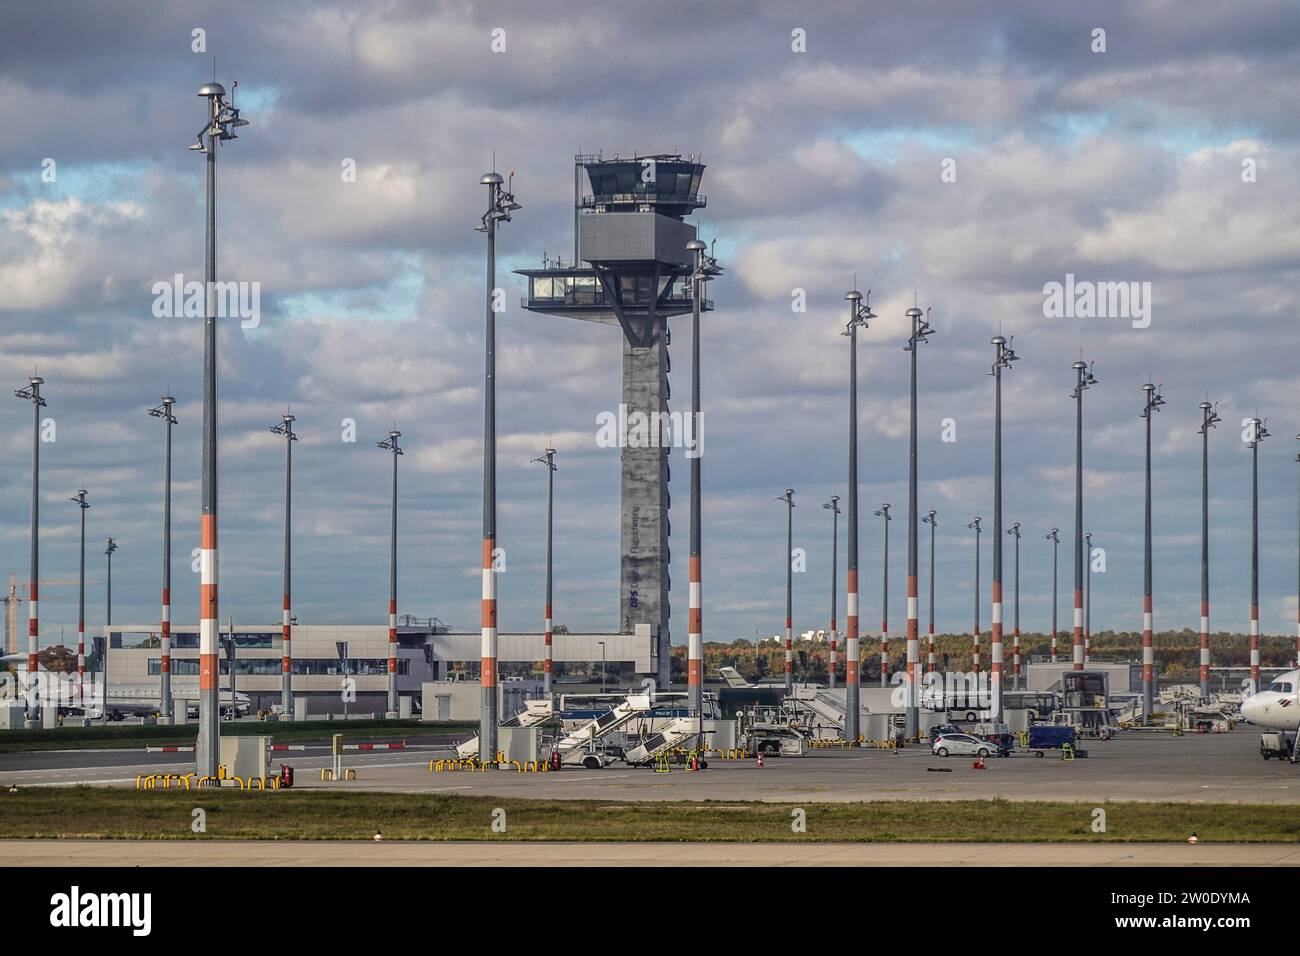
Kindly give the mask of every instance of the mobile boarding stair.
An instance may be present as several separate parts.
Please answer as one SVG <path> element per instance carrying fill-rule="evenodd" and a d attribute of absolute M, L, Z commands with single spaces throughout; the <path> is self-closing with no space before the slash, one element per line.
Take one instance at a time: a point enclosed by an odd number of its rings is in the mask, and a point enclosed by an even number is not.
<path fill-rule="evenodd" d="M 625 753 L 624 759 L 630 766 L 643 766 L 654 762 L 656 758 L 687 744 L 701 736 L 700 720 L 695 717 L 679 717 L 674 719 L 660 731 L 647 737 L 639 744 Z"/>
<path fill-rule="evenodd" d="M 554 744 L 553 751 L 560 755 L 562 765 L 584 766 L 590 769 L 598 769 L 608 765 L 614 758 L 596 749 L 597 742 L 614 731 L 624 726 L 638 716 L 651 711 L 653 704 L 651 694 L 635 694 L 629 696 L 617 706 L 580 726 Z"/>
<path fill-rule="evenodd" d="M 540 725 L 556 715 L 550 699 L 525 701 L 525 709 L 499 725 L 503 727 L 515 727 L 524 728 Z M 455 751 L 459 759 L 476 759 L 479 755 L 479 736 L 474 737 L 456 746 Z"/>
<path fill-rule="evenodd" d="M 795 684 L 793 693 L 784 699 L 785 708 L 797 714 L 803 710 L 809 718 L 805 722 L 815 738 L 843 737 L 846 714 L 846 703 L 844 690 L 830 690 L 807 684 Z M 870 713 L 869 707 L 860 703 L 859 710 L 860 726 L 865 726 Z"/>

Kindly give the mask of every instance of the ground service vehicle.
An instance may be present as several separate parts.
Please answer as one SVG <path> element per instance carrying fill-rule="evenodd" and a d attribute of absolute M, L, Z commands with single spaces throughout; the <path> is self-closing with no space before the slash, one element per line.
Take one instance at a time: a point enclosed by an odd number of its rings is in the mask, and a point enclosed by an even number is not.
<path fill-rule="evenodd" d="M 941 734 L 932 744 L 932 754 L 942 757 L 952 755 L 971 755 L 981 757 L 987 757 L 999 751 L 997 745 L 989 741 L 964 733 Z"/>

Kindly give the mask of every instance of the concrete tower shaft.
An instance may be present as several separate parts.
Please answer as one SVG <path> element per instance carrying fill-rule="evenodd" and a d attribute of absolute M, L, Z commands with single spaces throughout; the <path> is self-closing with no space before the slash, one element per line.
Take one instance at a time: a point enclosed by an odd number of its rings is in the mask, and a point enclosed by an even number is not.
<path fill-rule="evenodd" d="M 661 686 L 668 686 L 670 630 L 670 446 L 684 443 L 688 454 L 698 454 L 698 436 L 689 433 L 690 415 L 669 415 L 669 318 L 693 311 L 690 277 L 695 266 L 688 243 L 696 239 L 696 229 L 682 218 L 706 204 L 698 189 L 705 165 L 674 153 L 607 159 L 596 156 L 575 157 L 575 180 L 581 187 L 584 177 L 592 189 L 575 197 L 577 262 L 546 260 L 541 268 L 518 270 L 529 281 L 524 309 L 618 327 L 622 330 L 622 391 L 616 414 L 621 476 L 619 631 L 630 634 L 646 624 L 656 636 L 653 669 Z M 712 302 L 702 298 L 701 311 L 711 311 Z"/>

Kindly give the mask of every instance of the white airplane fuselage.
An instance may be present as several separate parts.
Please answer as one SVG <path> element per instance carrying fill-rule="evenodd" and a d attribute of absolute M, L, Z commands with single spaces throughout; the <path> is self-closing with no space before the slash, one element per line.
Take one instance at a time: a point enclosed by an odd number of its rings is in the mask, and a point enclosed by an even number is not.
<path fill-rule="evenodd" d="M 1241 706 L 1241 713 L 1244 719 L 1255 725 L 1275 730 L 1294 731 L 1300 729 L 1300 670 L 1294 670 L 1280 675 L 1269 685 L 1244 700 Z"/>

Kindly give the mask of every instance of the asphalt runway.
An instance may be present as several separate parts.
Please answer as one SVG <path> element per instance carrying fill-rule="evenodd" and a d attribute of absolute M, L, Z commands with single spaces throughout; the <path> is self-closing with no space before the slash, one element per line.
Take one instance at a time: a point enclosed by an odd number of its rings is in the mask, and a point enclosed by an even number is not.
<path fill-rule="evenodd" d="M 971 757 L 933 758 L 926 747 L 894 751 L 858 750 L 817 750 L 801 758 L 769 758 L 761 770 L 751 758 L 740 761 L 712 760 L 707 771 L 692 773 L 676 767 L 671 774 L 617 764 L 602 770 L 569 769 L 541 774 L 501 770 L 428 773 L 428 761 L 447 754 L 444 745 L 415 745 L 404 751 L 349 752 L 343 765 L 359 770 L 356 782 L 320 783 L 318 770 L 331 764 L 327 746 L 274 755 L 273 766 L 284 762 L 296 767 L 298 788 L 479 794 L 525 798 L 623 800 L 754 800 L 774 802 L 847 802 L 873 800 L 948 800 L 981 799 L 1086 801 L 1150 801 L 1287 804 L 1300 802 L 1300 766 L 1260 758 L 1257 731 L 1242 726 L 1229 734 L 1176 736 L 1135 731 L 1105 742 L 1087 741 L 1090 757 L 1066 763 L 1052 753 L 1040 759 L 1026 754 L 987 761 L 985 770 L 973 770 Z M 63 751 L 0 755 L 0 785 L 134 785 L 135 775 L 192 765 L 192 754 L 148 754 L 138 751 Z"/>
<path fill-rule="evenodd" d="M 51 854 L 48 841 L 0 841 L 0 851 L 9 866 L 120 866 L 126 854 L 134 866 L 224 866 L 255 867 L 316 866 L 383 867 L 406 866 L 490 867 L 587 866 L 733 866 L 756 867 L 791 866 L 1006 866 L 1099 867 L 1300 866 L 1300 847 L 1244 844 L 1183 845 L 1175 844 L 842 844 L 536 843 L 296 842 L 59 840 L 57 854 Z"/>

